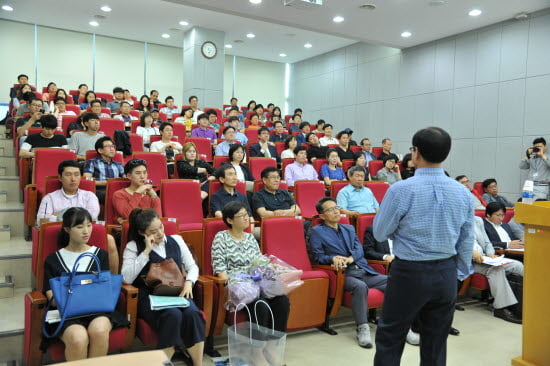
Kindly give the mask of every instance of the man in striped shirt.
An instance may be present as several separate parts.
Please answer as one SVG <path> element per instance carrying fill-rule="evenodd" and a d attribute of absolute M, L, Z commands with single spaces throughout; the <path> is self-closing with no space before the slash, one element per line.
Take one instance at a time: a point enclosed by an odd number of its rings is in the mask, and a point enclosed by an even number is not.
<path fill-rule="evenodd" d="M 446 176 L 441 164 L 447 157 L 451 147 L 451 138 L 447 132 L 437 127 L 428 127 L 417 132 L 412 139 L 412 160 L 416 168 L 414 176 L 391 186 L 384 198 L 374 222 L 374 236 L 379 242 L 389 238 L 393 240 L 393 252 L 395 256 L 388 281 L 382 313 L 377 330 L 374 366 L 390 366 L 399 365 L 407 333 L 414 319 L 418 316 L 422 324 L 420 331 L 421 345 L 420 349 L 421 365 L 446 365 L 446 342 L 452 322 L 457 293 L 457 276 L 461 281 L 470 274 L 474 236 L 474 205 L 471 193 L 461 184 Z"/>

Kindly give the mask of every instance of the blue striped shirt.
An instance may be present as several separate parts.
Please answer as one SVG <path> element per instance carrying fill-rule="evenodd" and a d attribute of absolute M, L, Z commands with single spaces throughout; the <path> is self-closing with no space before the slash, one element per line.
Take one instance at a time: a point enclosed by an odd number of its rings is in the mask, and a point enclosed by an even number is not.
<path fill-rule="evenodd" d="M 457 255 L 458 272 L 457 277 L 462 280 L 470 274 L 470 268 L 474 239 L 474 203 L 471 193 L 461 184 L 446 176 L 442 168 L 421 168 L 416 170 L 414 176 L 406 180 L 395 183 L 387 192 L 374 221 L 374 235 L 377 241 L 383 241 L 389 238 L 393 239 L 393 252 L 399 258 L 412 261 L 418 261 L 442 259 Z"/>
<path fill-rule="evenodd" d="M 106 180 L 110 178 L 122 178 L 124 175 L 124 168 L 122 164 L 118 162 L 112 160 L 111 163 L 106 162 L 102 157 L 87 160 L 82 173 L 90 173 L 98 181 L 102 181 Z"/>

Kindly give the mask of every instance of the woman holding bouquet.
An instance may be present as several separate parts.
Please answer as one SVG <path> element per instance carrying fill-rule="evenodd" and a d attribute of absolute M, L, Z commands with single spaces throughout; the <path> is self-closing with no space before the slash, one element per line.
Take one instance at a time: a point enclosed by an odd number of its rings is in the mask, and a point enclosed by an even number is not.
<path fill-rule="evenodd" d="M 262 257 L 258 244 L 253 235 L 244 231 L 249 225 L 249 216 L 246 207 L 242 202 L 237 201 L 233 201 L 226 204 L 222 211 L 223 220 L 230 229 L 223 231 L 217 233 L 213 241 L 212 248 L 212 260 L 213 272 L 220 278 L 227 281 L 230 274 L 239 273 L 246 273 L 253 262 Z M 268 303 L 272 310 L 275 324 L 271 324 L 271 315 L 269 311 L 266 307 L 259 304 L 257 308 L 258 312 L 258 324 L 270 329 L 273 326 L 276 331 L 286 333 L 286 326 L 290 309 L 289 299 L 286 295 L 282 295 L 271 298 L 260 298 L 247 306 L 254 318 L 254 306 L 258 300 L 262 300 Z M 254 323 L 254 319 L 249 320 Z M 265 356 L 269 359 L 269 354 Z"/>

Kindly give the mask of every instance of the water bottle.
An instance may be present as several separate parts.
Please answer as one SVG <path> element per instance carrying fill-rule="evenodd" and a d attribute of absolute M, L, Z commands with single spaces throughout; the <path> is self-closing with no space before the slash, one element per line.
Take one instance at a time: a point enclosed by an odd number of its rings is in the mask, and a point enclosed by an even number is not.
<path fill-rule="evenodd" d="M 522 194 L 522 203 L 531 204 L 534 202 L 533 183 L 533 181 L 527 180 L 526 180 L 523 187 Z"/>

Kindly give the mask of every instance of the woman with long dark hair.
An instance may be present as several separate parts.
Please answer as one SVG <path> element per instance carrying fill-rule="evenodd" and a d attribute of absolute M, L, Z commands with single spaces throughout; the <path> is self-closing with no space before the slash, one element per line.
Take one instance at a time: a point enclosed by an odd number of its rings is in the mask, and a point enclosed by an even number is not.
<path fill-rule="evenodd" d="M 244 164 L 246 153 L 243 146 L 239 144 L 235 143 L 230 148 L 228 154 L 231 165 L 235 168 L 236 172 L 239 182 L 243 182 L 246 184 L 246 188 L 247 192 L 252 192 L 255 178 L 250 171 L 247 165 Z"/>

